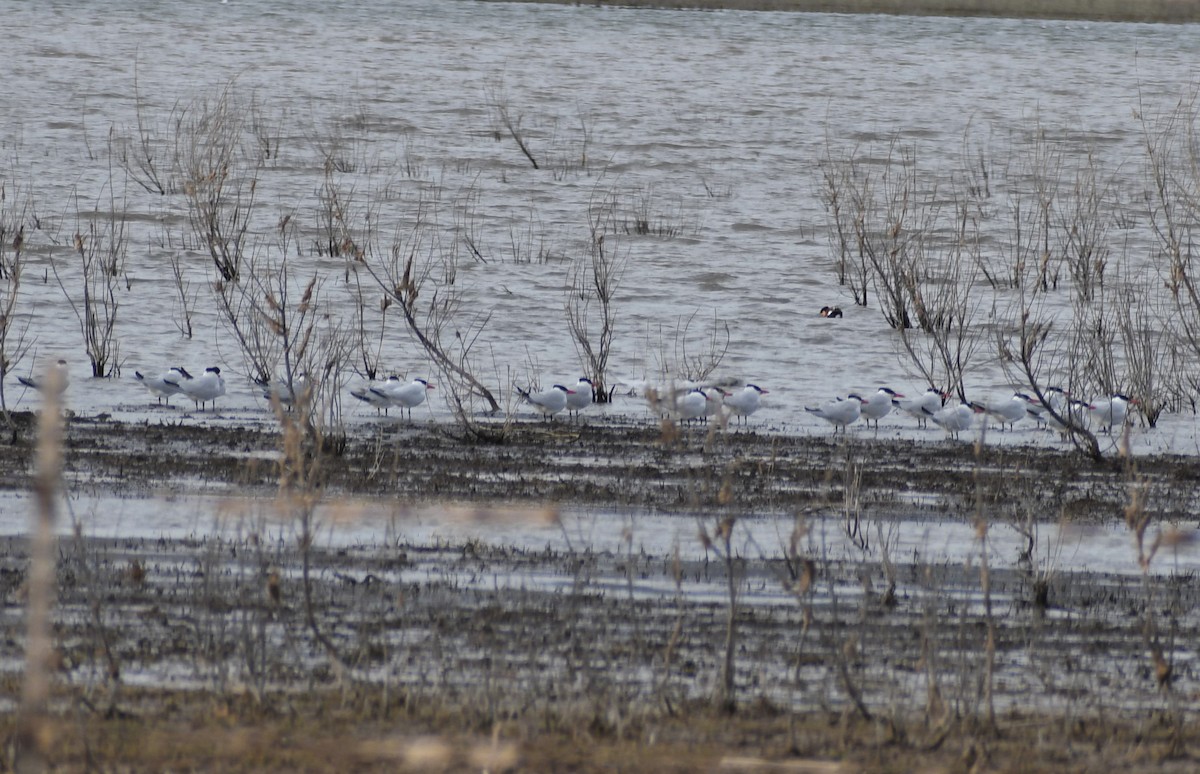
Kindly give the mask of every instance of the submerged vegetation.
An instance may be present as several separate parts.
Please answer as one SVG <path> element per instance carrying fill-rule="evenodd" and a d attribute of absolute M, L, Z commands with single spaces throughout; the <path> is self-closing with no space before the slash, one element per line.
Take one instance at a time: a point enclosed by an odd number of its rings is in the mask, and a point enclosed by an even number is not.
<path fill-rule="evenodd" d="M 117 376 L 123 361 L 117 317 L 131 286 L 127 254 L 148 247 L 162 255 L 164 276 L 173 286 L 176 330 L 188 339 L 209 311 L 237 348 L 242 372 L 257 384 L 281 384 L 291 393 L 302 380 L 315 391 L 304 426 L 331 439 L 343 436 L 342 397 L 351 381 L 383 378 L 386 340 L 403 330 L 438 381 L 464 438 L 503 442 L 506 425 L 479 419 L 511 411 L 513 382 L 537 383 L 498 356 L 491 322 L 506 293 L 480 291 L 480 266 L 537 264 L 564 289 L 561 324 L 600 403 L 611 398 L 610 364 L 624 337 L 621 293 L 625 274 L 657 245 L 684 238 L 712 197 L 700 191 L 683 198 L 652 184 L 624 184 L 588 157 L 598 142 L 588 116 L 551 133 L 524 120 L 499 83 L 487 91 L 496 143 L 510 138 L 551 187 L 587 185 L 591 193 L 572 235 L 557 236 L 531 203 L 518 230 L 479 195 L 486 179 L 474 173 L 467 188 L 454 194 L 432 176 L 434 160 L 405 143 L 397 156 L 377 150 L 371 120 L 362 110 L 310 128 L 307 144 L 283 133 L 287 110 L 231 82 L 156 116 L 137 91 L 136 126 L 112 128 L 108 164 L 94 213 L 74 198 L 74 220 L 43 218 L 31 189 L 12 170 L 2 213 L 11 292 L 0 343 L 14 341 L 5 373 L 37 342 L 35 330 L 13 331 L 22 266 L 31 249 L 44 254 L 81 331 L 94 376 Z M 858 306 L 877 311 L 895 332 L 894 346 L 910 374 L 965 402 L 975 373 L 997 371 L 1045 406 L 1047 415 L 1081 451 L 1098 460 L 1105 447 L 1070 403 L 1058 405 L 1046 395 L 1130 395 L 1143 424 L 1154 428 L 1162 412 L 1193 412 L 1198 385 L 1188 365 L 1200 352 L 1194 253 L 1197 101 L 1194 92 L 1168 112 L 1140 114 L 1143 175 L 1108 167 L 1088 137 L 1034 123 L 1026 133 L 986 143 L 968 128 L 960 154 L 929 158 L 916 142 L 828 142 L 813 172 L 825 209 L 834 276 Z M 719 366 L 731 343 L 730 322 L 715 318 L 703 351 L 686 351 L 695 310 L 642 329 L 662 380 L 708 376 Z M 129 221 L 130 197 L 139 191 L 165 208 L 156 245 L 138 244 L 150 234 Z M 321 162 L 315 196 L 293 197 L 290 169 Z M 510 224 L 505 237 L 492 222 Z"/>
<path fill-rule="evenodd" d="M 1196 322 L 1200 307 L 1195 245 L 1197 186 L 1196 132 L 1199 104 L 1195 93 L 1159 117 L 1141 116 L 1146 189 L 1130 192 L 1125 171 L 1105 167 L 1089 144 L 1072 145 L 1035 123 L 1025 135 L 1012 139 L 1006 158 L 994 160 L 968 135 L 958 158 L 921 159 L 918 147 L 894 140 L 883 149 L 831 142 L 820 165 L 835 275 L 860 306 L 875 306 L 898 334 L 904 356 L 925 380 L 967 400 L 966 386 L 979 361 L 997 359 L 1014 384 L 1035 395 L 1078 448 L 1097 460 L 1103 453 L 1094 432 L 1068 404 L 1045 399 L 1055 388 L 1069 395 L 1135 395 L 1143 423 L 1152 428 L 1163 411 L 1194 411 L 1196 387 L 1190 364 L 1200 357 Z"/>

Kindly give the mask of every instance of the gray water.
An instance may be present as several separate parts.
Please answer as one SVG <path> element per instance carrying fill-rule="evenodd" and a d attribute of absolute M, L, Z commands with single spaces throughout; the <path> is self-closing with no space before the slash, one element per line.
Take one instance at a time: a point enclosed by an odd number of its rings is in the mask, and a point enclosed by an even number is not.
<path fill-rule="evenodd" d="M 475 350 L 490 384 L 573 381 L 581 372 L 562 312 L 572 259 L 584 255 L 589 203 L 610 192 L 668 232 L 614 239 L 629 258 L 617 299 L 618 328 L 610 372 L 615 379 L 656 378 L 678 366 L 680 330 L 691 352 L 703 351 L 708 330 L 728 323 L 731 343 L 720 370 L 772 390 L 755 422 L 788 432 L 828 432 L 801 408 L 856 389 L 923 389 L 876 308 L 857 309 L 832 272 L 818 163 L 829 146 L 883 154 L 892 140 L 916 148 L 923 167 L 953 175 L 966 144 L 1001 161 L 1036 124 L 1093 150 L 1134 202 L 1142 191 L 1142 127 L 1137 115 L 1169 111 L 1195 85 L 1195 26 L 841 15 L 666 11 L 468 2 L 192 2 L 24 3 L 0 2 L 6 29 L 5 88 L 0 91 L 0 174 L 30 191 L 43 229 L 34 235 L 21 304 L 35 347 L 20 368 L 33 369 L 60 356 L 71 361 L 73 409 L 142 418 L 149 398 L 130 378 L 135 369 L 157 373 L 170 365 L 223 366 L 231 392 L 219 405 L 225 416 L 264 411 L 237 348 L 214 310 L 211 266 L 188 230 L 185 196 L 149 194 L 127 178 L 108 150 L 108 135 L 133 137 L 138 119 L 161 132 L 173 107 L 229 89 L 246 105 L 253 99 L 279 135 L 279 153 L 260 171 L 255 249 L 271 250 L 271 229 L 283 213 L 293 213 L 307 231 L 290 260 L 297 274 L 318 273 L 331 318 L 351 317 L 342 259 L 318 258 L 312 251 L 325 151 L 345 162 L 335 178 L 363 209 L 371 205 L 385 237 L 413 222 L 416 201 L 432 202 L 443 239 L 459 254 L 457 283 L 468 309 L 492 314 Z M 47 266 L 54 257 L 71 288 L 70 244 L 77 213 L 110 209 L 113 189 L 129 220 L 128 285 L 118 288 L 121 380 L 91 383 L 75 318 Z M 431 366 L 394 316 L 388 318 L 380 358 L 384 372 L 429 376 Z M 1159 429 L 1136 434 L 1137 450 L 1197 452 L 1194 416 L 1165 417 Z M 174 324 L 181 314 L 168 264 L 171 254 L 182 257 L 196 296 L 195 336 L 185 339 Z M 1004 393 L 1014 385 L 988 350 L 969 374 L 971 398 Z M 544 166 L 535 171 L 509 137 L 496 135 L 495 105 L 506 104 Z M 815 316 L 823 304 L 840 304 L 848 318 L 833 325 Z M 891 418 L 884 434 L 914 435 L 917 429 Z M 645 414 L 642 402 L 628 399 L 610 411 Z M 468 233 L 487 262 L 472 260 L 461 244 Z M 435 399 L 425 417 L 448 422 L 447 409 Z M 1054 443 L 1026 429 L 1019 442 Z M 36 395 L 15 393 L 17 406 L 34 404 Z"/>

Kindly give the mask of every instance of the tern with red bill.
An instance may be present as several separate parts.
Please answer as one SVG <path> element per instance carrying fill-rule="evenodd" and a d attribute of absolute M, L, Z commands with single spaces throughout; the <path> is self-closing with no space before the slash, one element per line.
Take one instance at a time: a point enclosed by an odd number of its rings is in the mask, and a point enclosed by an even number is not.
<path fill-rule="evenodd" d="M 890 413 L 894 405 L 893 401 L 905 398 L 903 394 L 882 386 L 862 408 L 861 415 L 864 421 L 869 425 L 873 420 L 877 430 L 879 426 L 879 420 Z"/>
<path fill-rule="evenodd" d="M 569 414 L 573 414 L 577 415 L 584 409 L 591 405 L 594 400 L 594 386 L 592 381 L 586 377 L 581 377 L 578 381 L 574 388 L 573 393 L 567 395 L 567 404 L 566 408 Z"/>

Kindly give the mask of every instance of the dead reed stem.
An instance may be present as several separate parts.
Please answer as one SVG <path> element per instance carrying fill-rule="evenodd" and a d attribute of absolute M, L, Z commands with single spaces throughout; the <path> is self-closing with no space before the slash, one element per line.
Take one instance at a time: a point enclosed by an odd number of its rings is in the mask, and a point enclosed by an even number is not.
<path fill-rule="evenodd" d="M 20 709 L 19 737 L 15 767 L 17 771 L 43 771 L 53 742 L 46 716 L 49 702 L 52 648 L 51 631 L 51 611 L 54 605 L 56 582 L 56 542 L 55 538 L 56 500 L 61 477 L 63 421 L 59 404 L 64 376 L 60 368 L 47 368 L 37 450 L 37 466 L 33 484 L 35 504 L 31 528 L 30 561 L 28 580 L 26 663 Z"/>
<path fill-rule="evenodd" d="M 973 476 L 975 480 L 975 527 L 980 546 L 980 581 L 983 598 L 986 627 L 985 664 L 983 675 L 983 697 L 987 714 L 987 726 L 990 731 L 996 731 L 996 719 L 994 695 L 994 687 L 996 652 L 996 626 L 994 618 L 991 588 L 991 575 L 988 553 L 989 524 L 985 513 L 982 475 L 983 451 L 986 443 L 987 423 L 985 420 L 976 444 Z"/>

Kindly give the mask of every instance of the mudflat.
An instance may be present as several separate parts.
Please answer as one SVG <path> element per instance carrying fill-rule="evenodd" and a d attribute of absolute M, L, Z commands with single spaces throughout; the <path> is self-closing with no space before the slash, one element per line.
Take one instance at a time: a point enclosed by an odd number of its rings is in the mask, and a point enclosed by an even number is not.
<path fill-rule="evenodd" d="M 1171 569 L 1190 554 L 1198 471 L 1188 458 L 1089 461 L 1068 449 L 979 447 L 948 441 L 875 441 L 868 433 L 843 439 L 626 421 L 520 422 L 507 427 L 503 444 L 472 443 L 445 426 L 383 422 L 358 427 L 344 444 L 295 448 L 273 425 L 221 426 L 187 421 L 127 423 L 81 418 L 67 424 L 64 477 L 78 513 L 94 497 L 153 498 L 164 511 L 192 492 L 271 504 L 271 520 L 245 519 L 224 532 L 205 521 L 188 537 L 95 537 L 82 525 L 59 539 L 52 764 L 65 770 L 120 766 L 133 770 L 852 771 L 1083 771 L 1114 765 L 1129 771 L 1192 771 L 1196 746 L 1194 643 L 1200 640 L 1200 603 L 1191 572 Z M 0 590 L 4 596 L 4 694 L 20 695 L 28 540 L 4 538 Z M 15 497 L 28 486 L 34 445 L 33 417 L 20 414 L 14 436 L 0 450 L 0 487 Z M 335 540 L 337 514 L 364 500 L 395 510 L 391 528 L 372 536 Z M 1124 548 L 1091 568 L 1063 555 L 1070 530 L 1116 530 Z M 942 525 L 970 525 L 966 560 L 933 560 L 923 551 Z M 683 526 L 675 549 L 649 549 L 622 514 Z M 476 522 L 483 536 L 430 538 L 404 521 L 417 508 L 425 519 Z M 985 550 L 989 534 L 1013 528 L 1030 533 L 1023 556 Z M 540 523 L 563 540 L 504 539 L 522 523 Z M 9 704 L 0 722 L 11 739 L 18 719 Z M 929 524 L 927 537 L 904 543 L 914 524 Z M 582 539 L 585 531 L 613 536 L 605 546 Z"/>

